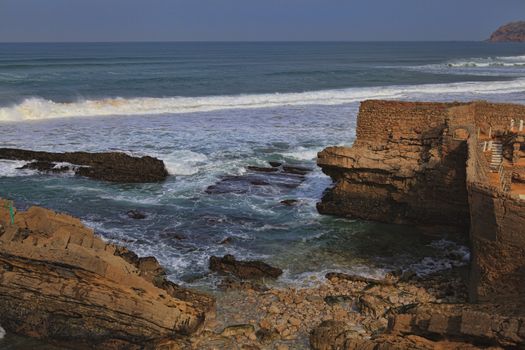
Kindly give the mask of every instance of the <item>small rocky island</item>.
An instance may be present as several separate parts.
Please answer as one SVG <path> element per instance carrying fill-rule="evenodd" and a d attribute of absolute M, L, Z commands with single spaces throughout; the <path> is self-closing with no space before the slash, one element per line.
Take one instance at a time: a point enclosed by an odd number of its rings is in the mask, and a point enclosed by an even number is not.
<path fill-rule="evenodd" d="M 502 26 L 499 28 L 490 36 L 489 41 L 492 42 L 525 42 L 525 21 L 518 21 L 516 22 L 512 22 Z"/>

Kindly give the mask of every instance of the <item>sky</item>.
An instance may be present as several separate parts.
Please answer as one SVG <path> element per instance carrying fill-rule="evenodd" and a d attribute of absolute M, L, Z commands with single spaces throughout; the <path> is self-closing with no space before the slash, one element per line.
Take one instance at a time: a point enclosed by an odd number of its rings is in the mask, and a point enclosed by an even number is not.
<path fill-rule="evenodd" d="M 0 0 L 0 42 L 157 41 L 293 41 L 297 40 L 360 41 L 446 40 L 484 40 L 499 26 L 510 21 L 525 20 L 525 0 L 263 0 Z"/>

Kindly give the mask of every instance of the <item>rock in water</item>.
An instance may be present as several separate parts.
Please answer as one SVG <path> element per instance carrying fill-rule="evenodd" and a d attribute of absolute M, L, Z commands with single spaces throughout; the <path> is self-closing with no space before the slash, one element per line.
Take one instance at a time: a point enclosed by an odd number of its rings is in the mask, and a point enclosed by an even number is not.
<path fill-rule="evenodd" d="M 209 263 L 209 268 L 213 271 L 232 274 L 242 279 L 254 279 L 267 277 L 276 278 L 280 276 L 283 272 L 281 269 L 273 267 L 261 261 L 237 261 L 233 255 L 226 255 L 222 258 L 214 256 L 211 257 Z"/>
<path fill-rule="evenodd" d="M 144 219 L 146 218 L 146 214 L 138 210 L 129 210 L 127 213 L 128 217 L 133 219 L 140 220 Z"/>
<path fill-rule="evenodd" d="M 74 346 L 75 348 L 120 349 L 143 349 L 146 345 L 152 347 L 159 341 L 193 333 L 199 328 L 214 305 L 214 300 L 209 296 L 182 288 L 167 280 L 165 272 L 154 257 L 141 258 L 125 248 L 106 243 L 87 228 L 76 218 L 39 207 L 31 207 L 25 212 L 15 212 L 14 224 L 10 224 L 10 215 L 6 200 L 0 200 L 0 260 L 0 322 L 7 331 Z"/>
<path fill-rule="evenodd" d="M 512 22 L 502 26 L 495 31 L 491 36 L 489 40 L 491 42 L 525 42 L 525 21 L 518 21 L 516 22 Z"/>
<path fill-rule="evenodd" d="M 19 160 L 30 161 L 22 168 L 27 168 L 53 172 L 69 170 L 65 169 L 62 170 L 54 168 L 55 163 L 69 163 L 75 165 L 74 171 L 77 175 L 89 177 L 95 179 L 113 182 L 134 183 L 155 182 L 165 180 L 168 174 L 163 161 L 149 156 L 139 157 L 130 156 L 124 153 L 116 152 L 97 153 L 79 152 L 54 153 L 5 148 L 0 148 L 0 159 Z"/>

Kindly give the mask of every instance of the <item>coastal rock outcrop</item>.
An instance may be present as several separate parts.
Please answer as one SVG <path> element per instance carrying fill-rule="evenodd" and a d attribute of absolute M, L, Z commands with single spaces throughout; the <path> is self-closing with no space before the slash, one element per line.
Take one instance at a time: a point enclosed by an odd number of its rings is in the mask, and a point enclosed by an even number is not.
<path fill-rule="evenodd" d="M 133 183 L 158 182 L 166 179 L 168 173 L 162 160 L 147 156 L 139 157 L 135 157 L 119 152 L 90 153 L 86 152 L 75 152 L 55 153 L 6 148 L 0 148 L 0 159 L 15 160 L 20 160 L 29 162 L 21 168 L 32 169 L 48 172 L 55 172 L 74 171 L 76 175 L 112 182 Z"/>
<path fill-rule="evenodd" d="M 470 242 L 471 258 L 468 287 L 471 301 L 485 305 L 498 304 L 508 310 L 515 310 L 520 315 L 525 315 L 525 259 L 525 188 L 517 175 L 525 171 L 525 106 L 509 104 L 494 104 L 481 101 L 470 103 L 418 103 L 389 101 L 364 101 L 361 106 L 357 126 L 357 137 L 352 147 L 329 147 L 318 154 L 318 166 L 335 181 L 333 187 L 327 190 L 317 208 L 321 213 L 433 228 L 434 232 L 453 234 Z M 515 324 L 523 321 L 501 321 L 495 313 L 484 317 L 498 324 Z M 503 340 L 499 339 L 489 341 L 506 347 Z M 495 330 L 494 339 L 501 336 Z"/>
<path fill-rule="evenodd" d="M 214 256 L 210 257 L 209 266 L 210 270 L 218 272 L 231 274 L 241 279 L 255 279 L 268 277 L 271 278 L 278 278 L 283 272 L 281 269 L 273 267 L 261 261 L 237 261 L 233 255 L 225 255 L 223 258 Z"/>
<path fill-rule="evenodd" d="M 518 21 L 516 22 L 512 22 L 504 25 L 500 27 L 490 36 L 489 41 L 492 42 L 525 42 L 525 21 Z"/>
<path fill-rule="evenodd" d="M 319 213 L 355 217 L 383 222 L 436 227 L 444 225 L 466 233 L 469 223 L 469 210 L 465 183 L 466 179 L 465 163 L 467 158 L 467 149 L 465 143 L 446 136 L 448 110 L 453 104 L 374 101 L 366 101 L 361 104 L 357 126 L 357 137 L 352 147 L 329 147 L 318 154 L 318 164 L 327 175 L 331 176 L 335 185 L 325 193 L 318 207 Z"/>
<path fill-rule="evenodd" d="M 152 349 L 158 342 L 190 334 L 198 330 L 214 307 L 214 300 L 209 296 L 182 288 L 167 280 L 165 271 L 153 257 L 140 258 L 128 249 L 104 242 L 76 218 L 39 207 L 31 207 L 25 212 L 16 211 L 7 200 L 0 200 L 0 324 L 9 332 L 25 335 L 57 343 L 74 344 L 75 349 Z"/>

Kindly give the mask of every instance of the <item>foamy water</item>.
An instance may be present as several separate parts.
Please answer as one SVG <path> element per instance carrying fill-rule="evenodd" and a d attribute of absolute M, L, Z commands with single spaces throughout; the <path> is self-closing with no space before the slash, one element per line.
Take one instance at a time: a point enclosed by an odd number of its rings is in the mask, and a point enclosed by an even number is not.
<path fill-rule="evenodd" d="M 446 84 L 427 84 L 411 86 L 395 86 L 371 88 L 357 88 L 296 93 L 201 97 L 139 98 L 118 98 L 95 100 L 88 100 L 66 103 L 60 103 L 40 98 L 29 98 L 14 106 L 0 108 L 0 121 L 19 121 L 92 116 L 101 116 L 175 114 L 198 112 L 206 112 L 233 109 L 252 109 L 276 107 L 320 105 L 322 106 L 346 104 L 369 99 L 404 99 L 411 98 L 420 100 L 433 99 L 437 95 L 447 95 L 453 98 L 470 96 L 475 97 L 482 94 L 498 94 L 525 93 L 525 79 L 517 79 L 512 81 L 490 82 L 469 82 Z"/>

